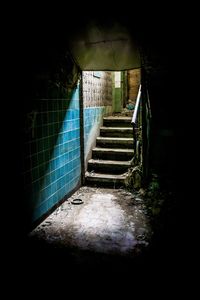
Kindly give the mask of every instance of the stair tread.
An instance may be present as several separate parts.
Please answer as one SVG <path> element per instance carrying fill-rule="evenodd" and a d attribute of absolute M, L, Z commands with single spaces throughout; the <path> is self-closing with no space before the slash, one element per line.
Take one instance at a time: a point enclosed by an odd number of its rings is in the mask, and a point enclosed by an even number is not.
<path fill-rule="evenodd" d="M 124 138 L 118 137 L 103 137 L 99 136 L 101 137 L 97 137 L 97 140 L 101 140 L 112 141 L 112 140 L 117 141 L 133 141 L 133 138 L 129 138 L 123 137 Z"/>
<path fill-rule="evenodd" d="M 132 118 L 130 117 L 124 117 L 112 116 L 108 116 L 110 117 L 105 117 L 102 119 L 107 120 L 128 120 L 126 121 L 130 120 L 131 122 Z"/>
<path fill-rule="evenodd" d="M 133 149 L 117 148 L 106 148 L 100 147 L 96 147 L 92 149 L 94 150 L 93 151 L 108 152 L 117 152 L 115 153 L 120 152 L 121 152 L 128 153 L 126 152 L 130 153 L 134 153 L 134 150 Z"/>
<path fill-rule="evenodd" d="M 122 131 L 127 130 L 132 132 L 133 128 L 132 130 L 132 127 L 115 127 L 111 126 L 113 127 L 109 126 L 111 127 L 103 126 L 99 128 L 102 130 L 124 130 Z"/>
<path fill-rule="evenodd" d="M 118 175 L 120 174 L 109 174 L 99 173 L 91 172 L 91 173 L 87 171 L 85 174 L 85 176 L 91 178 L 91 177 L 93 178 L 97 178 L 101 179 L 99 178 L 114 179 L 120 179 L 124 180 L 125 179 L 127 175 L 126 173 L 122 174 Z"/>
<path fill-rule="evenodd" d="M 131 165 L 131 161 L 130 160 L 126 161 L 109 160 L 98 159 L 91 159 L 87 162 L 93 164 L 93 163 L 100 164 L 111 164 L 116 165 L 129 166 Z"/>

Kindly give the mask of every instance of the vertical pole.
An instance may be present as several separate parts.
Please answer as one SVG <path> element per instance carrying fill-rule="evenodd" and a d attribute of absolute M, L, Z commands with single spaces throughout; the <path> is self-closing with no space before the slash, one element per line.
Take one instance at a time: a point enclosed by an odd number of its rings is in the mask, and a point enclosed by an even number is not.
<path fill-rule="evenodd" d="M 146 116 L 147 118 L 146 103 L 146 83 L 145 72 L 144 68 L 141 68 L 141 79 L 142 89 L 141 93 L 142 115 L 142 163 L 143 179 L 143 183 L 145 186 L 147 179 L 147 172 L 148 174 L 147 165 L 147 137 L 147 123 Z"/>
<path fill-rule="evenodd" d="M 134 160 L 133 161 L 135 166 L 137 164 L 137 160 L 138 158 L 136 156 L 136 148 L 137 138 L 135 130 L 135 125 L 136 124 L 132 123 L 133 131 L 133 146 L 134 156 Z"/>
<path fill-rule="evenodd" d="M 80 87 L 79 92 L 79 98 L 80 118 L 80 146 L 81 164 L 81 184 L 84 185 L 85 183 L 85 167 L 84 150 L 84 113 L 83 94 L 83 72 L 81 71 Z"/>

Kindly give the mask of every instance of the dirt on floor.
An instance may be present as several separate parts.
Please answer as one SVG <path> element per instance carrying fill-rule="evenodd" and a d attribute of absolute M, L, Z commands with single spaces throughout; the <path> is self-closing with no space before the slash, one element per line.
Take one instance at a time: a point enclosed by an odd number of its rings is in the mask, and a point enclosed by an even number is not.
<path fill-rule="evenodd" d="M 49 249 L 60 249 L 68 251 L 75 263 L 82 263 L 86 256 L 87 264 L 91 262 L 94 256 L 98 257 L 98 261 L 107 260 L 111 257 L 128 259 L 132 259 L 143 251 L 148 247 L 151 236 L 151 230 L 142 197 L 139 193 L 132 193 L 122 189 L 93 188 L 84 186 L 86 187 L 82 187 L 69 198 L 36 228 L 30 233 L 29 238 L 32 245 L 39 245 Z M 81 199 L 82 203 L 77 205 L 73 203 L 77 199 Z"/>
<path fill-rule="evenodd" d="M 177 284 L 176 280 L 180 274 L 182 262 L 180 258 L 178 216 L 175 204 L 177 200 L 171 193 L 163 193 L 163 187 L 158 185 L 159 181 L 155 178 L 146 190 L 130 191 L 123 189 L 112 189 L 84 186 L 79 189 L 28 235 L 22 245 L 17 239 L 11 249 L 14 262 L 11 275 L 18 279 L 20 273 L 23 277 L 23 287 L 26 279 L 30 285 L 30 291 L 41 284 L 48 291 L 56 290 L 68 293 L 72 286 L 74 286 L 73 293 L 83 291 L 80 286 L 88 291 L 95 287 L 96 293 L 105 292 L 105 287 L 109 288 L 111 292 L 120 290 L 132 293 L 136 290 L 149 292 L 153 288 L 155 293 L 155 287 L 164 285 L 164 292 L 170 285 Z M 83 204 L 72 204 L 75 199 L 82 199 Z M 29 280 L 34 273 L 34 281 Z M 49 283 L 44 286 L 44 279 Z M 16 237 L 18 232 L 15 227 Z M 167 275 L 167 280 L 162 279 Z M 146 288 L 151 283 L 150 289 Z"/>

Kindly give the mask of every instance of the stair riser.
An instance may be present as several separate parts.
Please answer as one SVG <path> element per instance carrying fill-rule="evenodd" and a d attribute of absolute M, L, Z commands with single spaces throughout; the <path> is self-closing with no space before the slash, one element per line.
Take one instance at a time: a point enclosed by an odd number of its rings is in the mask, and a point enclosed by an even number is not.
<path fill-rule="evenodd" d="M 113 153 L 112 151 L 111 153 L 96 151 L 92 151 L 92 158 L 95 159 L 99 159 L 116 160 L 123 161 L 127 160 L 131 160 L 133 156 L 133 153 L 123 153 L 117 152 Z"/>
<path fill-rule="evenodd" d="M 129 121 L 124 121 L 118 120 L 120 121 L 114 120 L 103 120 L 103 126 L 112 127 L 132 127 L 131 122 Z"/>
<path fill-rule="evenodd" d="M 99 179 L 88 177 L 90 178 L 86 177 L 86 184 L 89 186 L 98 186 L 98 187 L 100 186 L 114 188 L 119 188 L 125 186 L 125 180 L 121 179 L 122 180 L 114 180 L 116 181 L 109 179 Z"/>
<path fill-rule="evenodd" d="M 106 165 L 102 164 L 88 163 L 88 171 L 93 171 L 94 169 L 94 172 L 106 173 L 107 174 L 111 173 L 116 174 L 121 174 L 125 172 L 127 172 L 128 168 L 127 166 L 115 165 Z"/>
<path fill-rule="evenodd" d="M 114 148 L 133 149 L 133 141 L 129 142 L 131 141 L 126 142 L 118 141 L 107 141 L 97 140 L 96 143 L 97 147 L 110 148 Z"/>
<path fill-rule="evenodd" d="M 124 137 L 129 138 L 133 138 L 133 134 L 132 129 L 130 133 L 130 131 L 114 131 L 101 129 L 100 131 L 100 135 L 103 137 L 117 137 L 122 138 Z"/>

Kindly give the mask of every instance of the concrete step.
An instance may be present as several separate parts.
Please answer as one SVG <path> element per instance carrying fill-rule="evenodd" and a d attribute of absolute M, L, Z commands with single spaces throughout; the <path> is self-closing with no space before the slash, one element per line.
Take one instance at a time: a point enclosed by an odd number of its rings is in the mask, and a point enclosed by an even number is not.
<path fill-rule="evenodd" d="M 123 187 L 125 183 L 125 181 L 127 174 L 115 175 L 117 174 L 106 174 L 90 172 L 86 172 L 85 176 L 86 184 L 89 185 L 105 186 L 109 186 L 115 188 L 119 187 Z"/>
<path fill-rule="evenodd" d="M 133 157 L 134 153 L 133 149 L 109 148 L 101 148 L 97 147 L 92 150 L 92 158 L 95 159 L 100 159 L 113 160 L 124 161 L 131 160 Z"/>
<path fill-rule="evenodd" d="M 133 138 L 133 128 L 131 127 L 107 127 L 105 126 L 100 128 L 100 136 L 105 137 L 124 137 Z"/>
<path fill-rule="evenodd" d="M 125 148 L 129 149 L 133 148 L 133 138 L 128 138 L 104 137 L 97 137 L 96 141 L 96 145 L 101 147 L 110 148 L 108 147 L 115 148 Z"/>
<path fill-rule="evenodd" d="M 119 117 L 111 116 L 109 117 L 104 117 L 103 120 L 103 126 L 110 127 L 131 127 L 132 129 L 131 120 L 133 118 L 129 117 Z"/>
<path fill-rule="evenodd" d="M 92 171 L 96 172 L 107 173 L 121 174 L 125 172 L 126 172 L 131 165 L 131 161 L 124 161 L 106 160 L 94 159 L 90 159 L 88 162 L 88 171 Z"/>

